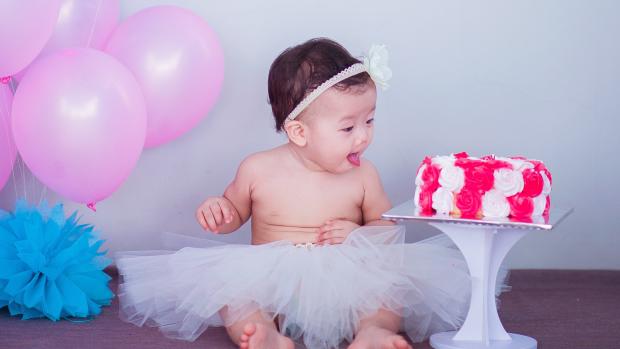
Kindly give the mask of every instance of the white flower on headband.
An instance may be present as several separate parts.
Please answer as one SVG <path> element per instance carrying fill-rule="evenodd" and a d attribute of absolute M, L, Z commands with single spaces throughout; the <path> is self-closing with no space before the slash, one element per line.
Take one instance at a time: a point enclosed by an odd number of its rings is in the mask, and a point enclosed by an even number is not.
<path fill-rule="evenodd" d="M 392 78 L 392 72 L 388 65 L 388 60 L 389 56 L 385 45 L 372 45 L 368 53 L 368 56 L 363 58 L 363 63 L 367 71 L 375 83 L 385 90 L 389 86 L 387 82 Z"/>

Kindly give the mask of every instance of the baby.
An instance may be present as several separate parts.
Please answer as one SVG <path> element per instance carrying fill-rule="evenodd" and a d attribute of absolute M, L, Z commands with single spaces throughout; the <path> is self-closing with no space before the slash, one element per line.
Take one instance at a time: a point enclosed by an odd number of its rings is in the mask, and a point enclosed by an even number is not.
<path fill-rule="evenodd" d="M 252 216 L 252 244 L 261 244 L 283 240 L 299 243 L 334 244 L 342 243 L 351 232 L 362 225 L 383 225 L 391 223 L 381 220 L 381 214 L 392 207 L 382 187 L 377 171 L 370 162 L 361 158 L 373 137 L 377 93 L 375 85 L 367 72 L 361 72 L 345 79 L 328 88 L 297 115 L 290 114 L 307 94 L 348 67 L 360 63 L 338 44 L 326 39 L 316 39 L 287 50 L 278 57 L 272 65 L 269 75 L 269 96 L 278 131 L 285 131 L 289 142 L 273 149 L 251 155 L 242 162 L 235 178 L 221 197 L 208 198 L 198 209 L 197 218 L 204 228 L 216 233 L 226 233 L 235 231 Z M 407 342 L 394 333 L 399 330 L 400 318 L 395 314 L 379 311 L 362 322 L 352 348 L 407 348 Z M 227 329 L 231 337 L 242 348 L 263 347 L 276 348 L 276 345 L 263 345 L 262 340 L 292 347 L 292 342 L 279 334 L 274 323 L 257 314 L 230 325 Z"/>
<path fill-rule="evenodd" d="M 391 206 L 375 167 L 361 156 L 372 142 L 378 85 L 384 86 L 391 73 L 383 64 L 387 55 L 383 47 L 374 47 L 362 63 L 336 42 L 321 37 L 285 50 L 273 63 L 269 73 L 268 90 L 277 130 L 285 132 L 289 142 L 275 148 L 250 155 L 240 165 L 234 179 L 222 196 L 210 197 L 197 209 L 196 216 L 203 228 L 217 234 L 234 232 L 252 216 L 252 245 L 222 245 L 203 248 L 186 248 L 173 253 L 121 257 L 117 262 L 123 278 L 120 292 L 122 311 L 128 321 L 141 325 L 148 320 L 170 336 L 193 340 L 210 325 L 224 325 L 232 341 L 242 348 L 294 348 L 293 339 L 302 339 L 308 348 L 336 348 L 344 339 L 350 342 L 350 348 L 411 348 L 398 332 L 404 328 L 413 340 L 422 340 L 434 331 L 456 328 L 463 317 L 467 302 L 469 281 L 466 276 L 466 268 L 458 252 L 435 243 L 404 244 L 404 229 L 380 218 Z M 157 280 L 163 277 L 171 286 L 156 291 Z"/>

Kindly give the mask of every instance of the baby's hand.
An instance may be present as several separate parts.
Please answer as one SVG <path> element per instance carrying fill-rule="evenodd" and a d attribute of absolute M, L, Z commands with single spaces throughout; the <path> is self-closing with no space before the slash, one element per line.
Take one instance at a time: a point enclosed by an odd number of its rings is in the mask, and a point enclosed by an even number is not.
<path fill-rule="evenodd" d="M 333 220 L 329 220 L 319 228 L 318 232 L 317 241 L 318 244 L 338 244 L 342 243 L 351 232 L 361 226 L 354 222 L 346 220 L 340 219 L 335 219 Z"/>
<path fill-rule="evenodd" d="M 196 212 L 196 218 L 203 228 L 214 233 L 218 233 L 218 227 L 233 221 L 233 217 L 235 212 L 235 208 L 229 200 L 223 197 L 211 197 L 200 205 Z"/>

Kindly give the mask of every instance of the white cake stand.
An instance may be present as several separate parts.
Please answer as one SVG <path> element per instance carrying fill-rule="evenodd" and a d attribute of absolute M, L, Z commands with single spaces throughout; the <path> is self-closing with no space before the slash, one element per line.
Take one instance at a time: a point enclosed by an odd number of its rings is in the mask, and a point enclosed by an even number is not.
<path fill-rule="evenodd" d="M 552 208 L 548 219 L 534 218 L 534 222 L 517 222 L 506 219 L 468 219 L 456 218 L 445 215 L 426 216 L 418 214 L 411 199 L 381 215 L 384 219 L 397 220 L 420 220 L 427 221 L 450 237 L 462 252 L 468 265 L 472 285 L 470 307 L 466 318 L 460 330 L 435 334 L 430 337 L 430 345 L 435 349 L 537 349 L 537 341 L 530 337 L 506 332 L 498 316 L 495 300 L 496 280 L 501 263 L 511 248 L 527 233 L 534 230 L 551 230 L 563 219 L 570 214 L 572 210 Z"/>

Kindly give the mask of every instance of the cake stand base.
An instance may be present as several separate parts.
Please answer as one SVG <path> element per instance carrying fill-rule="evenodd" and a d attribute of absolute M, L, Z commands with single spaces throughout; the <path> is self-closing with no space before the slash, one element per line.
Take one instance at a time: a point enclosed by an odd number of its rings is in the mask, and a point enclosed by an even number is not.
<path fill-rule="evenodd" d="M 453 338 L 457 332 L 455 331 L 434 334 L 430 338 L 430 345 L 436 349 L 537 349 L 537 341 L 533 338 L 517 334 L 509 333 L 511 340 L 490 340 L 488 344 L 478 341 L 472 341 L 454 340 Z"/>

